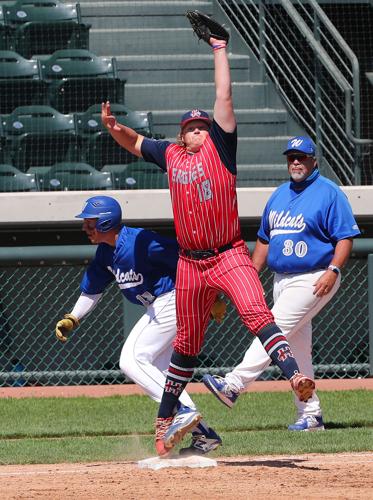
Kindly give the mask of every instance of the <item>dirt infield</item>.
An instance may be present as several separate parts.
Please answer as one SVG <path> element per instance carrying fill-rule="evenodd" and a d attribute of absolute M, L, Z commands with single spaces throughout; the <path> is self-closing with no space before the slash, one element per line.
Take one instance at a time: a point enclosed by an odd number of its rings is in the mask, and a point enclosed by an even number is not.
<path fill-rule="evenodd" d="M 0 494 L 2 500 L 38 499 L 65 500 L 104 500 L 108 499 L 145 500 L 170 499 L 179 500 L 191 500 L 203 498 L 207 500 L 232 499 L 238 500 L 275 498 L 280 499 L 333 499 L 364 500 L 373 499 L 373 455 L 367 453 L 349 454 L 286 456 L 219 458 L 217 467 L 206 469 L 173 468 L 155 471 L 140 469 L 136 462 L 18 466 L 10 466 L 0 467 Z"/>
<path fill-rule="evenodd" d="M 294 456 L 254 456 L 217 458 L 217 467 L 207 468 L 169 468 L 158 470 L 140 469 L 137 463 L 132 461 L 80 464 L 34 465 L 0 466 L 0 500 L 122 500 L 186 500 L 203 499 L 208 500 L 233 499 L 237 500 L 258 499 L 320 499 L 373 500 L 373 453 L 366 453 L 313 454 Z M 0 397 L 61 397 L 88 396 L 96 397 L 143 393 L 134 385 L 110 386 L 34 387 L 0 389 Z M 343 390 L 364 389 L 373 390 L 373 379 L 353 380 L 321 380 L 316 382 L 320 390 Z M 281 382 L 257 382 L 251 386 L 250 391 L 289 391 L 288 381 Z M 189 393 L 207 392 L 202 384 L 188 384 Z"/>

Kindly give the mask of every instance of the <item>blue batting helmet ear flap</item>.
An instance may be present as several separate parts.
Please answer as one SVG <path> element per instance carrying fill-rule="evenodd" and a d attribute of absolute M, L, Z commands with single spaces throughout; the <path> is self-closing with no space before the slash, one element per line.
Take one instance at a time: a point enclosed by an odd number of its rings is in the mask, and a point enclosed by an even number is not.
<path fill-rule="evenodd" d="M 96 226 L 96 230 L 100 232 L 106 232 L 119 226 L 120 226 L 122 218 L 122 210 L 117 200 L 108 196 L 96 196 L 90 198 L 86 201 L 81 213 L 74 217 L 83 219 L 88 218 L 97 218 Z"/>

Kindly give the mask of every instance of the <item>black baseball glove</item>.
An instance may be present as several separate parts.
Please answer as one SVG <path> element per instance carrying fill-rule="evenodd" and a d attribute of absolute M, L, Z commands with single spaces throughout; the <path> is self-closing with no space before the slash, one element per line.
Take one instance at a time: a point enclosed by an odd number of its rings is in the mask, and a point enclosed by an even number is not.
<path fill-rule="evenodd" d="M 220 40 L 225 40 L 227 44 L 229 40 L 229 33 L 223 26 L 213 19 L 197 10 L 192 11 L 187 11 L 186 16 L 190 22 L 193 30 L 198 37 L 198 38 L 203 40 L 210 45 L 210 37 Z"/>

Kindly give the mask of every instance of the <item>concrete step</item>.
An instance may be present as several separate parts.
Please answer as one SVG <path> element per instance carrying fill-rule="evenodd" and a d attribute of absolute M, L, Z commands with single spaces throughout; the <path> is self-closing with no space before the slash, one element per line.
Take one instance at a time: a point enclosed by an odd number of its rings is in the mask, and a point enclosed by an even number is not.
<path fill-rule="evenodd" d="M 141 16 L 162 15 L 167 16 L 171 12 L 174 14 L 184 15 L 186 10 L 191 10 L 198 9 L 209 15 L 211 14 L 213 9 L 212 5 L 212 1 L 206 0 L 177 0 L 104 0 L 99 1 L 89 0 L 79 0 L 82 10 L 82 14 L 88 12 L 97 13 L 94 15 L 101 15 L 103 10 L 116 9 L 120 9 L 121 15 L 132 16 Z M 7 5 L 10 1 L 3 0 Z"/>
<path fill-rule="evenodd" d="M 214 75 L 213 54 L 197 55 L 182 54 L 180 55 L 156 55 L 116 56 L 119 76 L 124 79 L 129 83 L 173 83 L 196 82 L 212 82 Z M 233 81 L 247 81 L 249 77 L 250 60 L 249 56 L 230 55 L 231 76 Z"/>
<path fill-rule="evenodd" d="M 148 1 L 144 2 L 138 1 L 109 1 L 102 2 L 87 1 L 81 2 L 81 11 L 84 22 L 90 23 L 93 28 L 154 28 L 165 27 L 172 28 L 185 27 L 189 26 L 189 22 L 185 16 L 186 9 L 198 9 L 209 15 L 212 15 L 212 2 L 208 1 L 190 1 L 188 4 L 184 1 Z"/>
<path fill-rule="evenodd" d="M 238 132 L 239 136 L 249 136 L 254 137 L 256 136 L 277 135 L 275 134 L 284 135 L 288 132 L 288 116 L 285 110 L 280 110 L 264 108 L 258 109 L 236 109 L 235 113 L 238 125 Z M 171 111 L 153 110 L 154 127 L 155 133 L 163 134 L 169 137 L 175 136 L 178 131 L 179 127 L 180 118 L 185 111 Z M 212 109 L 205 109 L 212 116 L 213 114 Z"/>
<path fill-rule="evenodd" d="M 283 163 L 275 164 L 239 164 L 237 168 L 237 187 L 277 186 L 289 180 L 289 176 L 285 160 Z"/>
<path fill-rule="evenodd" d="M 83 22 L 91 24 L 92 29 L 103 29 L 132 28 L 159 28 L 163 26 L 167 26 L 167 28 L 183 28 L 187 27 L 187 21 L 184 15 L 169 15 L 168 17 L 162 16 L 146 16 L 142 17 L 138 16 L 125 16 L 120 13 L 117 16 L 114 12 L 112 15 L 103 15 L 107 5 L 102 5 L 102 15 L 99 14 L 92 16 L 86 14 L 82 16 Z"/>
<path fill-rule="evenodd" d="M 215 98 L 215 92 L 214 83 L 207 83 L 179 84 L 126 84 L 125 89 L 125 102 L 128 107 L 132 109 L 139 110 L 169 109 L 175 108 L 179 109 L 210 108 L 214 102 Z M 249 108 L 267 107 L 266 98 L 266 88 L 267 84 L 254 82 L 240 83 L 235 83 L 232 84 L 234 101 L 237 108 L 244 107 Z"/>
<path fill-rule="evenodd" d="M 286 134 L 285 136 L 248 137 L 239 136 L 238 140 L 237 155 L 237 164 L 278 164 L 284 161 L 283 151 L 285 150 L 287 141 L 292 137 Z"/>
<path fill-rule="evenodd" d="M 163 28 L 141 29 L 117 28 L 109 29 L 90 29 L 90 50 L 98 55 L 109 54 L 113 56 L 119 55 L 170 54 L 211 54 L 211 48 L 205 43 L 198 43 L 192 32 L 192 28 Z"/>

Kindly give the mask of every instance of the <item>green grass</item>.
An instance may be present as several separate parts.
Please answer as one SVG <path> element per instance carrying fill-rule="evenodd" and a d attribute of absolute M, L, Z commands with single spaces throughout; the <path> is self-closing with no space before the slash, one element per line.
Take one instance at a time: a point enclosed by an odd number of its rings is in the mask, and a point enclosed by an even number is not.
<path fill-rule="evenodd" d="M 105 398 L 67 398 L 2 399 L 0 407 L 0 464 L 48 463 L 69 462 L 89 462 L 107 460 L 131 460 L 154 456 L 153 437 L 153 425 L 158 405 L 146 396 L 114 396 Z M 294 421 L 295 412 L 291 393 L 248 393 L 241 396 L 233 409 L 229 410 L 210 395 L 195 395 L 194 399 L 205 418 L 222 436 L 224 445 L 211 456 L 318 453 L 368 451 L 373 449 L 373 391 L 356 391 L 318 392 L 322 404 L 327 432 L 313 433 L 291 433 L 286 430 L 288 424 Z M 183 446 L 190 444 L 187 437 L 183 442 Z"/>

